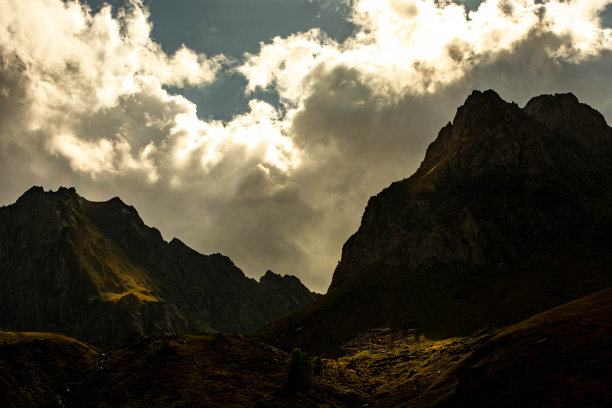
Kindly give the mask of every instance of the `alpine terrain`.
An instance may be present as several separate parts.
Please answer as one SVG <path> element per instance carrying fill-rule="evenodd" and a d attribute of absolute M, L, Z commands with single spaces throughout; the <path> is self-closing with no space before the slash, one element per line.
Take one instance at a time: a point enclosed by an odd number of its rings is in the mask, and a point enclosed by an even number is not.
<path fill-rule="evenodd" d="M 203 255 L 193 250 L 176 238 L 167 243 L 158 230 L 145 225 L 134 208 L 115 198 L 105 202 L 91 202 L 79 196 L 73 188 L 61 188 L 56 192 L 45 192 L 42 187 L 32 187 L 12 205 L 0 209 L 0 327 L 20 331 L 46 331 L 63 333 L 85 341 L 103 343 L 123 343 L 131 332 L 154 334 L 183 334 L 210 331 L 249 333 L 315 298 L 315 294 L 311 292 L 295 277 L 278 275 L 268 271 L 258 282 L 245 276 L 228 257 L 219 254 Z"/>

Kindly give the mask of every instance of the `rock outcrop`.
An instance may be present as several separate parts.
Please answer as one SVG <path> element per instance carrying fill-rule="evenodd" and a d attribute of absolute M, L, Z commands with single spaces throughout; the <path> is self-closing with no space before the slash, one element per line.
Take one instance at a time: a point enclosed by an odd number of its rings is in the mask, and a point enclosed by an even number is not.
<path fill-rule="evenodd" d="M 482 328 L 504 326 L 584 295 L 612 285 L 612 160 L 612 130 L 601 115 L 569 94 L 546 95 L 534 98 L 522 109 L 515 104 L 504 102 L 494 91 L 474 92 L 429 147 L 420 168 L 410 178 L 394 183 L 369 201 L 359 229 L 345 244 L 328 293 L 307 307 L 259 333 L 264 340 L 277 339 L 277 344 L 288 347 L 312 343 L 323 349 L 367 328 L 389 326 L 418 329 L 431 336 L 466 334 Z"/>
<path fill-rule="evenodd" d="M 228 257 L 219 254 L 203 255 L 191 249 L 176 238 L 169 242 L 164 241 L 159 231 L 145 225 L 135 209 L 116 198 L 103 202 L 91 202 L 79 196 L 73 188 L 61 188 L 56 192 L 45 192 L 42 187 L 32 187 L 12 205 L 0 209 L 0 327 L 9 330 L 59 332 L 90 342 L 115 343 L 124 341 L 129 333 L 136 331 L 152 334 L 195 333 L 208 330 L 242 333 L 251 333 L 271 321 L 312 300 L 316 297 L 294 277 L 280 277 L 269 272 L 260 283 L 245 276 Z"/>

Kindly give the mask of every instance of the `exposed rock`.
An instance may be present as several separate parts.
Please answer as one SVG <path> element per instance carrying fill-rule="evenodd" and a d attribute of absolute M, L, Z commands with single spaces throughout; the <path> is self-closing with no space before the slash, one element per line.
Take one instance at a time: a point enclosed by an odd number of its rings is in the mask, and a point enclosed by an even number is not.
<path fill-rule="evenodd" d="M 246 277 L 225 255 L 201 255 L 175 238 L 169 243 L 164 241 L 159 231 L 144 224 L 137 211 L 116 197 L 106 202 L 91 202 L 79 196 L 73 188 L 61 188 L 56 192 L 46 192 L 40 187 L 32 187 L 12 205 L 0 208 L 0 312 L 0 327 L 13 330 L 61 332 L 86 341 L 113 343 L 124 341 L 130 332 L 143 332 L 152 334 L 193 333 L 209 330 L 250 333 L 271 321 L 312 300 L 315 296 L 293 276 L 274 279 L 262 278 L 262 284 Z"/>

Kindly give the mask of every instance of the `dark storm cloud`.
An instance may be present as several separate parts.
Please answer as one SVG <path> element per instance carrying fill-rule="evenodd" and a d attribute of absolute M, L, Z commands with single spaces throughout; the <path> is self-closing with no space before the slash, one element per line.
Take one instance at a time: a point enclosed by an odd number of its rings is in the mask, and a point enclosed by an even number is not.
<path fill-rule="evenodd" d="M 589 104 L 603 114 L 609 124 L 612 123 L 612 101 L 609 96 L 612 88 L 609 84 L 610 67 L 612 67 L 612 51 L 604 50 L 596 57 L 575 62 L 552 59 L 546 57 L 546 52 L 555 46 L 563 43 L 565 39 L 549 34 L 533 33 L 529 40 L 521 43 L 511 52 L 503 52 L 497 55 L 488 63 L 477 66 L 469 74 L 469 83 L 471 87 L 482 89 L 495 89 L 507 100 L 517 101 L 522 107 L 531 97 L 545 93 L 555 93 L 572 92 L 583 102 Z"/>

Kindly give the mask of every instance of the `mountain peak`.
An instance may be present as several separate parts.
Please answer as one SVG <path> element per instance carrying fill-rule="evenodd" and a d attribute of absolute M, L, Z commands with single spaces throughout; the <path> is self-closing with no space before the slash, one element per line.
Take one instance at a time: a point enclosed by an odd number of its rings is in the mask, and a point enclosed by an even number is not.
<path fill-rule="evenodd" d="M 299 278 L 295 276 L 291 275 L 285 275 L 283 276 L 274 272 L 268 269 L 265 274 L 260 278 L 260 283 L 267 285 L 272 285 L 283 284 L 291 286 L 297 286 L 295 287 L 303 286 Z"/>
<path fill-rule="evenodd" d="M 491 103 L 492 102 L 503 102 L 505 103 L 497 92 L 491 89 L 483 91 L 477 90 L 475 88 L 465 101 L 464 106 L 472 104 L 479 104 L 485 102 Z"/>
<path fill-rule="evenodd" d="M 260 278 L 260 283 L 262 279 L 263 280 L 278 280 L 282 279 L 282 276 L 279 274 L 277 274 L 270 270 L 267 270 L 265 274 Z"/>
<path fill-rule="evenodd" d="M 588 105 L 580 102 L 576 96 L 570 93 L 543 95 L 532 98 L 523 109 L 528 114 L 551 129 L 562 139 L 576 143 L 607 166 L 612 166 L 612 130 L 607 124 L 603 115 Z"/>
<path fill-rule="evenodd" d="M 321 299 L 263 331 L 261 338 L 289 348 L 298 347 L 323 350 L 340 346 L 362 330 L 385 327 L 422 331 L 429 337 L 469 334 L 487 327 L 500 327 L 608 286 L 612 283 L 609 248 L 612 244 L 612 169 L 609 152 L 612 145 L 611 130 L 595 110 L 581 103 L 570 93 L 535 98 L 523 109 L 514 103 L 506 103 L 493 91 L 474 91 L 458 110 L 453 122 L 445 126 L 427 150 L 426 156 L 417 172 L 408 178 L 394 183 L 369 200 L 358 229 L 343 246 L 341 259 L 335 271 L 327 294 Z"/>
<path fill-rule="evenodd" d="M 537 106 L 540 108 L 544 107 L 545 109 L 552 110 L 558 110 L 560 106 L 567 106 L 576 107 L 581 104 L 577 97 L 573 93 L 570 92 L 566 93 L 544 94 L 532 98 L 529 100 L 524 109 L 529 111 Z"/>
<path fill-rule="evenodd" d="M 505 114 L 510 105 L 502 99 L 494 90 L 487 90 L 483 92 L 475 90 L 469 95 L 463 105 L 458 108 L 453 123 L 461 122 L 465 120 L 488 121 Z"/>
<path fill-rule="evenodd" d="M 75 187 L 66 187 L 60 186 L 57 191 L 48 190 L 50 191 L 46 192 L 42 186 L 33 186 L 18 198 L 17 202 L 23 203 L 25 201 L 37 201 L 42 199 L 55 197 L 62 198 L 70 200 L 77 200 L 81 198 L 77 193 Z"/>
<path fill-rule="evenodd" d="M 409 182 L 423 190 L 434 190 L 460 180 L 468 180 L 494 172 L 514 172 L 538 174 L 551 168 L 570 167 L 582 170 L 599 166 L 599 170 L 612 167 L 612 131 L 601 114 L 586 104 L 582 103 L 571 93 L 539 96 L 531 99 L 522 110 L 516 103 L 505 102 L 494 90 L 474 91 L 458 109 L 453 121 L 441 129 L 436 139 L 428 148 L 421 166 Z"/>
<path fill-rule="evenodd" d="M 44 188 L 41 186 L 33 186 L 27 190 L 22 196 L 26 196 L 28 195 L 44 193 Z"/>
<path fill-rule="evenodd" d="M 57 191 L 58 194 L 60 194 L 68 196 L 78 196 L 75 187 L 66 187 L 60 186 Z"/>
<path fill-rule="evenodd" d="M 43 198 L 45 194 L 45 192 L 42 186 L 33 186 L 30 188 L 23 194 L 18 198 L 17 202 L 21 202 Z"/>

